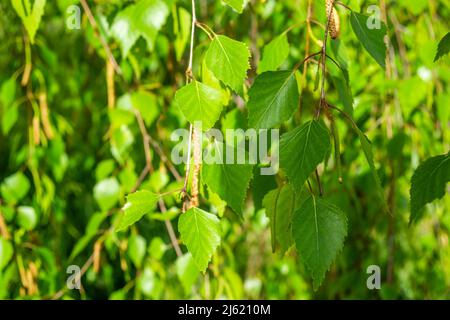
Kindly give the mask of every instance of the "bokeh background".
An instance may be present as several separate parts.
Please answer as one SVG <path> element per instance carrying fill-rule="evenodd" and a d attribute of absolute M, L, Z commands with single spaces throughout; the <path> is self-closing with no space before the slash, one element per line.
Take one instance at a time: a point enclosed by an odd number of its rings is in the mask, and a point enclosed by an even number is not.
<path fill-rule="evenodd" d="M 122 75 L 115 74 L 100 41 L 78 1 L 66 0 L 47 1 L 33 44 L 23 22 L 9 0 L 2 0 L 0 8 L 0 299 L 181 299 L 185 298 L 270 299 L 450 299 L 450 196 L 428 205 L 422 219 L 408 227 L 410 180 L 415 168 L 428 157 L 448 152 L 450 144 L 450 68 L 448 56 L 433 62 L 438 42 L 450 29 L 450 3 L 446 0 L 342 1 L 355 11 L 365 13 L 369 5 L 378 5 L 388 22 L 390 65 L 386 74 L 364 50 L 351 30 L 346 8 L 338 7 L 341 20 L 341 42 L 345 47 L 354 103 L 354 119 L 372 141 L 376 162 L 392 215 L 382 213 L 372 177 L 355 136 L 345 125 L 339 124 L 342 142 L 343 184 L 339 184 L 335 170 L 330 169 L 323 177 L 327 194 L 349 217 L 349 232 L 343 249 L 319 290 L 313 291 L 311 281 L 294 249 L 282 256 L 271 252 L 269 223 L 261 204 L 263 195 L 276 187 L 276 180 L 254 177 L 242 219 L 218 200 L 202 203 L 202 207 L 220 215 L 223 232 L 222 244 L 205 275 L 198 273 L 189 256 L 177 257 L 170 243 L 163 219 L 170 217 L 175 228 L 181 205 L 178 192 L 163 197 L 168 213 L 152 212 L 127 231 L 116 233 L 112 227 L 119 216 L 127 194 L 134 190 L 145 163 L 141 132 L 133 110 L 138 108 L 154 144 L 151 149 L 153 172 L 143 180 L 140 188 L 162 193 L 180 189 L 182 184 L 173 171 L 183 174 L 184 166 L 170 167 L 155 150 L 155 144 L 168 156 L 174 145 L 169 136 L 177 128 L 188 128 L 188 124 L 173 103 L 174 92 L 184 83 L 188 57 L 191 2 L 184 0 L 161 0 L 165 10 L 155 12 L 155 20 L 161 20 L 161 29 L 135 40 L 127 56 L 123 56 L 123 39 L 112 26 L 117 16 L 136 1 L 114 0 L 87 1 L 99 27 L 122 71 Z M 246 43 L 253 53 L 248 83 L 252 82 L 265 45 L 289 27 L 290 54 L 282 67 L 291 68 L 304 57 L 307 34 L 310 40 L 310 52 L 318 51 L 325 21 L 324 0 L 250 0 L 242 14 L 238 14 L 219 0 L 197 0 L 198 19 L 219 33 Z M 303 74 L 301 106 L 306 109 L 318 102 L 319 93 L 315 88 L 316 65 L 311 62 Z M 233 99 L 219 127 L 246 127 L 246 110 L 241 100 Z M 78 264 L 83 272 L 81 291 L 67 290 L 67 267 Z M 367 290 L 368 265 L 381 266 L 382 290 Z M 199 62 L 209 43 L 206 34 L 199 31 L 196 38 L 194 71 L 199 69 Z M 80 29 L 70 29 L 67 24 L 76 10 L 71 5 L 77 5 L 81 13 Z M 343 106 L 333 82 L 327 84 L 328 97 L 334 105 Z M 305 24 L 309 6 L 315 23 Z"/>

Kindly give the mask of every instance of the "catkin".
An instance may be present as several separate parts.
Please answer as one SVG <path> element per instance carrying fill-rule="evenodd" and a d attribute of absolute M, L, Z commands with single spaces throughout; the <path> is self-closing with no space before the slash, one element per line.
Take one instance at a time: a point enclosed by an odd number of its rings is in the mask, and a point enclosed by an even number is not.
<path fill-rule="evenodd" d="M 199 203 L 199 175 L 201 167 L 201 136 L 199 130 L 194 128 L 192 137 L 194 158 L 193 176 L 192 180 L 191 191 L 191 198 L 189 208 L 198 207 Z"/>
<path fill-rule="evenodd" d="M 39 95 L 39 104 L 41 115 L 41 119 L 45 135 L 46 135 L 49 140 L 52 140 L 54 137 L 53 129 L 52 129 L 49 118 L 49 113 L 47 101 L 47 96 L 45 92 L 44 92 Z"/>
<path fill-rule="evenodd" d="M 333 39 L 337 39 L 339 37 L 340 33 L 340 19 L 338 14 L 335 8 L 334 7 L 334 0 L 326 0 L 326 10 L 327 20 L 329 17 L 329 27 L 328 25 L 330 37 Z M 331 11 L 331 16 L 330 14 Z"/>

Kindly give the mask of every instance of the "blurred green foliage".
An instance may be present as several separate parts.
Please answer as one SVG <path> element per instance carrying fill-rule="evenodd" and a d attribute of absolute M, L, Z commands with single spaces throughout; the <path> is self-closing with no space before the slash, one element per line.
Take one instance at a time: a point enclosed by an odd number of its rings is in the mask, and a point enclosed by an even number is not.
<path fill-rule="evenodd" d="M 343 1 L 356 12 L 367 13 L 367 7 L 386 2 L 389 64 L 386 73 L 365 50 L 352 31 L 349 12 L 344 7 L 337 7 L 341 20 L 341 38 L 330 44 L 329 54 L 345 67 L 351 88 L 349 93 L 336 66 L 330 61 L 326 87 L 329 102 L 352 114 L 356 123 L 371 140 L 376 167 L 391 214 L 383 213 L 380 197 L 356 134 L 342 120 L 336 124 L 341 138 L 342 184 L 338 183 L 339 174 L 333 163 L 321 177 L 327 197 L 348 216 L 348 233 L 344 246 L 320 288 L 314 292 L 311 280 L 295 250 L 272 253 L 270 223 L 262 202 L 265 195 L 283 182 L 284 176 L 262 177 L 255 171 L 241 218 L 219 196 L 202 187 L 202 208 L 220 217 L 222 241 L 205 274 L 200 273 L 186 247 L 181 245 L 183 256 L 177 257 L 163 221 L 170 219 L 175 229 L 182 206 L 179 191 L 183 185 L 184 165 L 170 166 L 161 155 L 169 157 L 175 143 L 169 137 L 177 128 L 188 128 L 188 123 L 174 103 L 175 91 L 183 86 L 189 57 L 191 1 L 185 0 L 97 0 L 89 2 L 101 35 L 107 41 L 123 72 L 114 76 L 114 93 L 108 83 L 108 55 L 77 0 L 36 1 L 19 16 L 15 0 L 0 2 L 0 299 L 52 298 L 75 299 L 178 299 L 183 298 L 318 299 L 450 299 L 450 196 L 428 204 L 421 220 L 409 227 L 410 205 L 409 194 L 411 177 L 418 165 L 430 157 L 447 153 L 450 146 L 450 68 L 448 55 L 433 63 L 440 39 L 450 30 L 450 5 L 447 0 Z M 290 69 L 305 56 L 307 36 L 309 53 L 319 51 L 326 19 L 324 1 L 290 0 L 250 0 L 239 15 L 239 1 L 227 1 L 233 8 L 218 0 L 197 0 L 197 18 L 216 32 L 247 44 L 252 54 L 249 81 L 253 82 L 257 73 L 280 67 Z M 162 194 L 167 213 L 155 205 L 134 213 L 144 218 L 121 233 L 115 231 L 128 195 L 137 187 L 149 192 Z M 317 65 L 311 62 L 296 75 L 300 89 L 302 115 L 311 115 L 320 98 L 320 91 L 315 89 Z M 217 126 L 223 128 L 245 128 L 248 113 L 241 100 L 234 95 Z M 138 180 L 147 163 L 135 110 L 139 111 L 152 140 L 150 151 L 152 171 L 143 181 Z M 209 46 L 208 34 L 198 31 L 194 53 L 194 74 L 209 77 L 201 62 Z M 78 264 L 83 272 L 81 291 L 66 289 L 67 267 Z M 367 290 L 368 265 L 379 265 L 382 271 L 382 290 Z M 68 28 L 78 9 L 81 14 L 80 29 Z M 293 129 L 300 120 L 294 117 L 281 126 L 284 131 Z M 306 25 L 309 2 L 312 14 L 309 32 Z"/>

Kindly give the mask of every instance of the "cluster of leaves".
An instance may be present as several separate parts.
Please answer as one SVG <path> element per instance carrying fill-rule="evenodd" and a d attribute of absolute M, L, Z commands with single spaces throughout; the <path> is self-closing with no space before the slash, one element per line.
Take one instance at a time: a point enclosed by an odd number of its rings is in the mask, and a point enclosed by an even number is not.
<path fill-rule="evenodd" d="M 448 149 L 450 138 L 448 36 L 449 5 L 444 1 L 401 1 L 381 10 L 379 28 L 369 28 L 368 1 L 352 0 L 336 8 L 343 22 L 340 39 L 326 37 L 325 1 L 248 1 L 240 0 L 196 1 L 197 20 L 191 40 L 192 5 L 190 0 L 115 0 L 97 4 L 81 1 L 92 10 L 97 27 L 83 14 L 80 31 L 66 28 L 71 12 L 66 9 L 79 1 L 13 1 L 0 7 L 6 13 L 0 19 L 0 69 L 0 130 L 0 297 L 79 297 L 65 288 L 68 265 L 84 265 L 82 298 L 223 298 L 448 297 L 450 250 L 447 237 L 450 232 L 449 197 L 444 197 L 450 176 L 450 155 Z M 202 164 L 200 173 L 200 205 L 183 212 L 186 197 L 192 190 L 196 167 L 173 164 L 169 158 L 176 143 L 169 138 L 174 130 L 191 126 L 200 131 L 234 129 L 281 130 L 280 144 L 269 146 L 273 157 L 278 148 L 281 168 L 276 176 L 260 175 L 266 159 L 259 159 L 257 164 Z M 386 284 L 381 292 L 369 292 L 365 284 L 367 265 L 380 264 Z M 213 157 L 234 145 L 234 140 L 209 143 L 205 155 Z M 111 62 L 110 50 L 119 63 L 120 73 L 109 72 Z M 185 73 L 192 56 L 193 68 Z M 188 176 L 186 191 L 182 178 Z M 246 142 L 245 135 L 234 138 Z"/>

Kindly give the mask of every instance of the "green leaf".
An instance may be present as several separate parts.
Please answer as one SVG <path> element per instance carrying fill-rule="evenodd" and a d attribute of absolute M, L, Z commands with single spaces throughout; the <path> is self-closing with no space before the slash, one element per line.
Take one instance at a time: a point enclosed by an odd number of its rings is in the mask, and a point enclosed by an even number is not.
<path fill-rule="evenodd" d="M 152 52 L 158 32 L 165 23 L 169 13 L 169 10 L 166 4 L 161 0 L 142 0 L 135 4 L 130 5 L 116 15 L 111 30 L 112 35 L 119 43 L 121 47 L 123 57 L 127 57 L 128 53 L 140 36 L 144 37 L 147 42 L 149 50 Z"/>
<path fill-rule="evenodd" d="M 189 122 L 197 126 L 196 122 L 201 122 L 202 130 L 206 131 L 213 127 L 219 118 L 223 108 L 223 95 L 222 91 L 208 86 L 195 80 L 194 81 L 178 90 L 175 95 L 175 102 L 178 106 L 183 114 Z"/>
<path fill-rule="evenodd" d="M 199 271 L 205 272 L 206 269 L 213 254 L 220 243 L 221 238 L 220 223 L 219 219 L 214 215 L 195 207 L 189 210 L 180 216 L 178 224 L 178 228 L 181 235 L 182 242 L 186 245 L 194 260 Z"/>
<path fill-rule="evenodd" d="M 431 202 L 437 199 L 441 199 L 446 193 L 446 186 L 450 179 L 450 153 L 445 155 L 441 155 L 428 159 L 417 168 L 412 177 L 410 194 L 411 200 L 411 210 L 410 223 L 418 221 L 421 215 L 422 210 L 426 204 Z"/>
<path fill-rule="evenodd" d="M 259 167 L 254 168 L 254 174 L 252 182 L 252 197 L 254 205 L 256 211 L 260 210 L 263 206 L 263 201 L 265 196 L 271 191 L 277 188 L 277 184 L 276 179 L 274 175 L 262 175 Z"/>
<path fill-rule="evenodd" d="M 107 159 L 100 162 L 99 162 L 95 170 L 95 176 L 97 181 L 99 181 L 105 179 L 112 174 L 115 168 L 115 161 L 112 159 Z"/>
<path fill-rule="evenodd" d="M 181 283 L 186 294 L 190 294 L 192 292 L 192 288 L 198 279 L 199 273 L 197 266 L 191 254 L 188 253 L 178 258 L 177 259 L 175 264 L 176 266 L 176 270 L 177 276 Z"/>
<path fill-rule="evenodd" d="M 149 191 L 144 190 L 142 191 L 138 191 L 127 196 L 127 201 L 123 209 L 124 212 L 118 225 L 115 231 L 121 231 L 125 229 L 139 220 L 146 214 L 154 210 L 157 203 L 159 199 L 159 196 Z"/>
<path fill-rule="evenodd" d="M 162 258 L 168 247 L 161 238 L 157 237 L 154 237 L 151 242 L 150 244 L 149 251 L 150 256 L 155 259 L 159 260 Z"/>
<path fill-rule="evenodd" d="M 222 35 L 215 35 L 205 55 L 205 61 L 208 68 L 214 74 L 216 78 L 222 81 L 226 85 L 230 87 L 237 93 L 241 93 L 244 81 L 247 76 L 247 71 L 250 67 L 249 61 L 250 57 L 250 51 L 245 43 L 239 42 Z"/>
<path fill-rule="evenodd" d="M 435 56 L 434 61 L 435 62 L 441 58 L 443 56 L 449 53 L 450 51 L 450 32 L 449 32 L 442 38 L 438 45 L 438 48 Z"/>
<path fill-rule="evenodd" d="M 256 129 L 268 129 L 278 126 L 283 122 L 289 119 L 297 109 L 299 101 L 299 95 L 297 81 L 294 72 L 288 71 L 277 71 L 275 72 L 266 72 L 258 76 L 249 92 L 249 100 L 248 104 L 249 114 L 249 126 Z"/>
<path fill-rule="evenodd" d="M 389 209 L 387 203 L 381 181 L 378 175 L 376 167 L 374 162 L 374 158 L 372 150 L 372 146 L 370 140 L 366 136 L 359 128 L 355 126 L 365 157 L 369 165 L 373 177 L 375 182 L 375 186 L 376 190 L 379 195 L 381 201 L 382 201 L 385 212 L 389 213 Z"/>
<path fill-rule="evenodd" d="M 353 104 L 354 102 L 353 97 L 350 86 L 349 87 L 348 83 L 342 75 L 342 77 L 336 76 L 332 76 L 332 80 L 338 92 L 339 98 L 341 99 L 339 99 L 343 106 L 346 113 L 350 115 L 353 115 Z"/>
<path fill-rule="evenodd" d="M 5 108 L 9 108 L 10 106 L 14 101 L 16 95 L 17 87 L 16 82 L 14 78 L 10 78 L 4 82 L 3 83 L 0 89 L 0 102 Z"/>
<path fill-rule="evenodd" d="M 380 22 L 382 27 L 379 29 L 375 28 L 369 29 L 366 22 L 372 18 L 365 15 L 357 13 L 352 11 L 350 18 L 352 28 L 355 34 L 364 47 L 367 51 L 376 61 L 383 69 L 385 69 L 386 51 L 386 46 L 384 42 L 384 38 L 387 30 L 385 24 Z"/>
<path fill-rule="evenodd" d="M 247 195 L 247 190 L 251 179 L 253 175 L 253 165 L 245 164 L 226 164 L 226 157 L 223 153 L 222 143 L 217 141 L 213 143 L 208 151 L 207 156 L 212 158 L 213 153 L 217 154 L 222 153 L 217 157 L 221 159 L 220 163 L 210 164 L 204 163 L 202 167 L 202 179 L 204 183 L 233 209 L 236 213 L 241 214 L 243 209 L 244 201 Z M 229 150 L 229 152 L 234 152 L 230 147 L 226 146 Z"/>
<path fill-rule="evenodd" d="M 236 11 L 236 12 L 241 13 L 243 12 L 244 4 L 244 0 L 223 0 L 224 2 Z"/>
<path fill-rule="evenodd" d="M 28 231 L 33 230 L 36 225 L 38 221 L 37 215 L 35 210 L 33 207 L 25 206 L 21 206 L 17 208 L 17 222 L 19 226 Z"/>
<path fill-rule="evenodd" d="M 0 275 L 1 273 L 1 272 L 6 266 L 12 258 L 14 249 L 11 243 L 5 239 L 4 238 L 0 238 Z"/>
<path fill-rule="evenodd" d="M 289 49 L 290 49 L 287 35 L 288 34 L 284 33 L 274 39 L 264 47 L 263 58 L 260 62 L 258 66 L 258 74 L 260 74 L 269 71 L 276 71 L 289 55 Z"/>
<path fill-rule="evenodd" d="M 119 200 L 120 190 L 120 186 L 116 178 L 109 178 L 101 181 L 96 184 L 94 188 L 94 197 L 100 207 L 102 211 L 108 211 L 116 205 Z"/>
<path fill-rule="evenodd" d="M 293 188 L 290 184 L 285 184 L 277 189 L 269 192 L 263 199 L 263 203 L 266 210 L 266 214 L 270 220 L 272 245 L 272 250 L 274 253 L 279 246 L 280 250 L 283 255 L 291 246 L 293 242 L 291 229 L 292 223 L 292 218 L 295 211 L 302 202 L 302 198 L 305 193 L 303 187 L 297 196 Z"/>
<path fill-rule="evenodd" d="M 153 270 L 150 265 L 146 265 L 141 273 L 138 277 L 136 281 L 136 288 L 141 292 L 147 297 L 155 300 L 159 298 L 161 291 L 163 290 L 161 281 L 158 277 Z"/>
<path fill-rule="evenodd" d="M 86 227 L 84 235 L 78 239 L 71 252 L 69 259 L 71 261 L 79 255 L 89 244 L 93 240 L 97 233 L 102 223 L 108 215 L 107 211 L 101 213 L 96 213 L 92 215 Z"/>
<path fill-rule="evenodd" d="M 191 23 L 191 16 L 189 12 L 185 9 L 181 7 L 177 8 L 174 6 L 173 12 L 174 22 L 174 32 L 176 36 L 174 43 L 175 52 L 176 52 L 177 61 L 181 60 L 189 39 L 191 28 L 190 29 Z"/>
<path fill-rule="evenodd" d="M 129 152 L 128 151 L 134 142 L 134 137 L 129 127 L 125 125 L 121 125 L 119 128 L 115 129 L 112 134 L 111 145 L 111 152 L 114 157 L 120 164 L 124 164 L 125 158 L 129 156 Z"/>
<path fill-rule="evenodd" d="M 325 158 L 331 148 L 329 132 L 327 128 L 323 122 L 312 120 L 293 130 L 283 135 L 280 140 L 280 166 L 286 173 L 290 181 L 297 190 L 301 189 L 303 185 L 310 175 Z"/>
<path fill-rule="evenodd" d="M 3 198 L 8 202 L 16 203 L 24 198 L 28 192 L 30 188 L 30 184 L 28 179 L 22 172 L 18 172 L 6 178 L 3 182 L 0 187 L 1 193 Z"/>
<path fill-rule="evenodd" d="M 35 36 L 40 24 L 42 17 L 44 13 L 44 8 L 47 0 L 35 0 L 31 10 L 30 0 L 11 0 L 12 5 L 15 10 L 21 19 L 28 33 L 31 43 L 34 44 Z"/>
<path fill-rule="evenodd" d="M 2 116 L 1 122 L 3 135 L 7 135 L 13 127 L 19 118 L 19 109 L 17 104 L 13 104 L 8 108 L 6 109 Z"/>
<path fill-rule="evenodd" d="M 146 252 L 146 239 L 139 235 L 133 235 L 129 237 L 128 246 L 128 255 L 131 260 L 136 267 L 139 268 L 142 266 L 142 262 Z"/>
<path fill-rule="evenodd" d="M 303 203 L 300 209 L 295 212 L 292 227 L 292 234 L 298 251 L 302 260 L 313 278 L 313 286 L 315 291 L 319 287 L 322 282 L 327 271 L 343 246 L 345 238 L 347 234 L 347 219 L 344 213 L 337 207 L 329 203 L 322 199 L 312 196 Z"/>
<path fill-rule="evenodd" d="M 138 110 L 141 114 L 144 121 L 147 126 L 151 126 L 156 119 L 160 116 L 160 111 L 157 103 L 157 99 L 155 95 L 145 91 L 136 91 L 131 96 L 131 101 L 132 107 Z"/>

